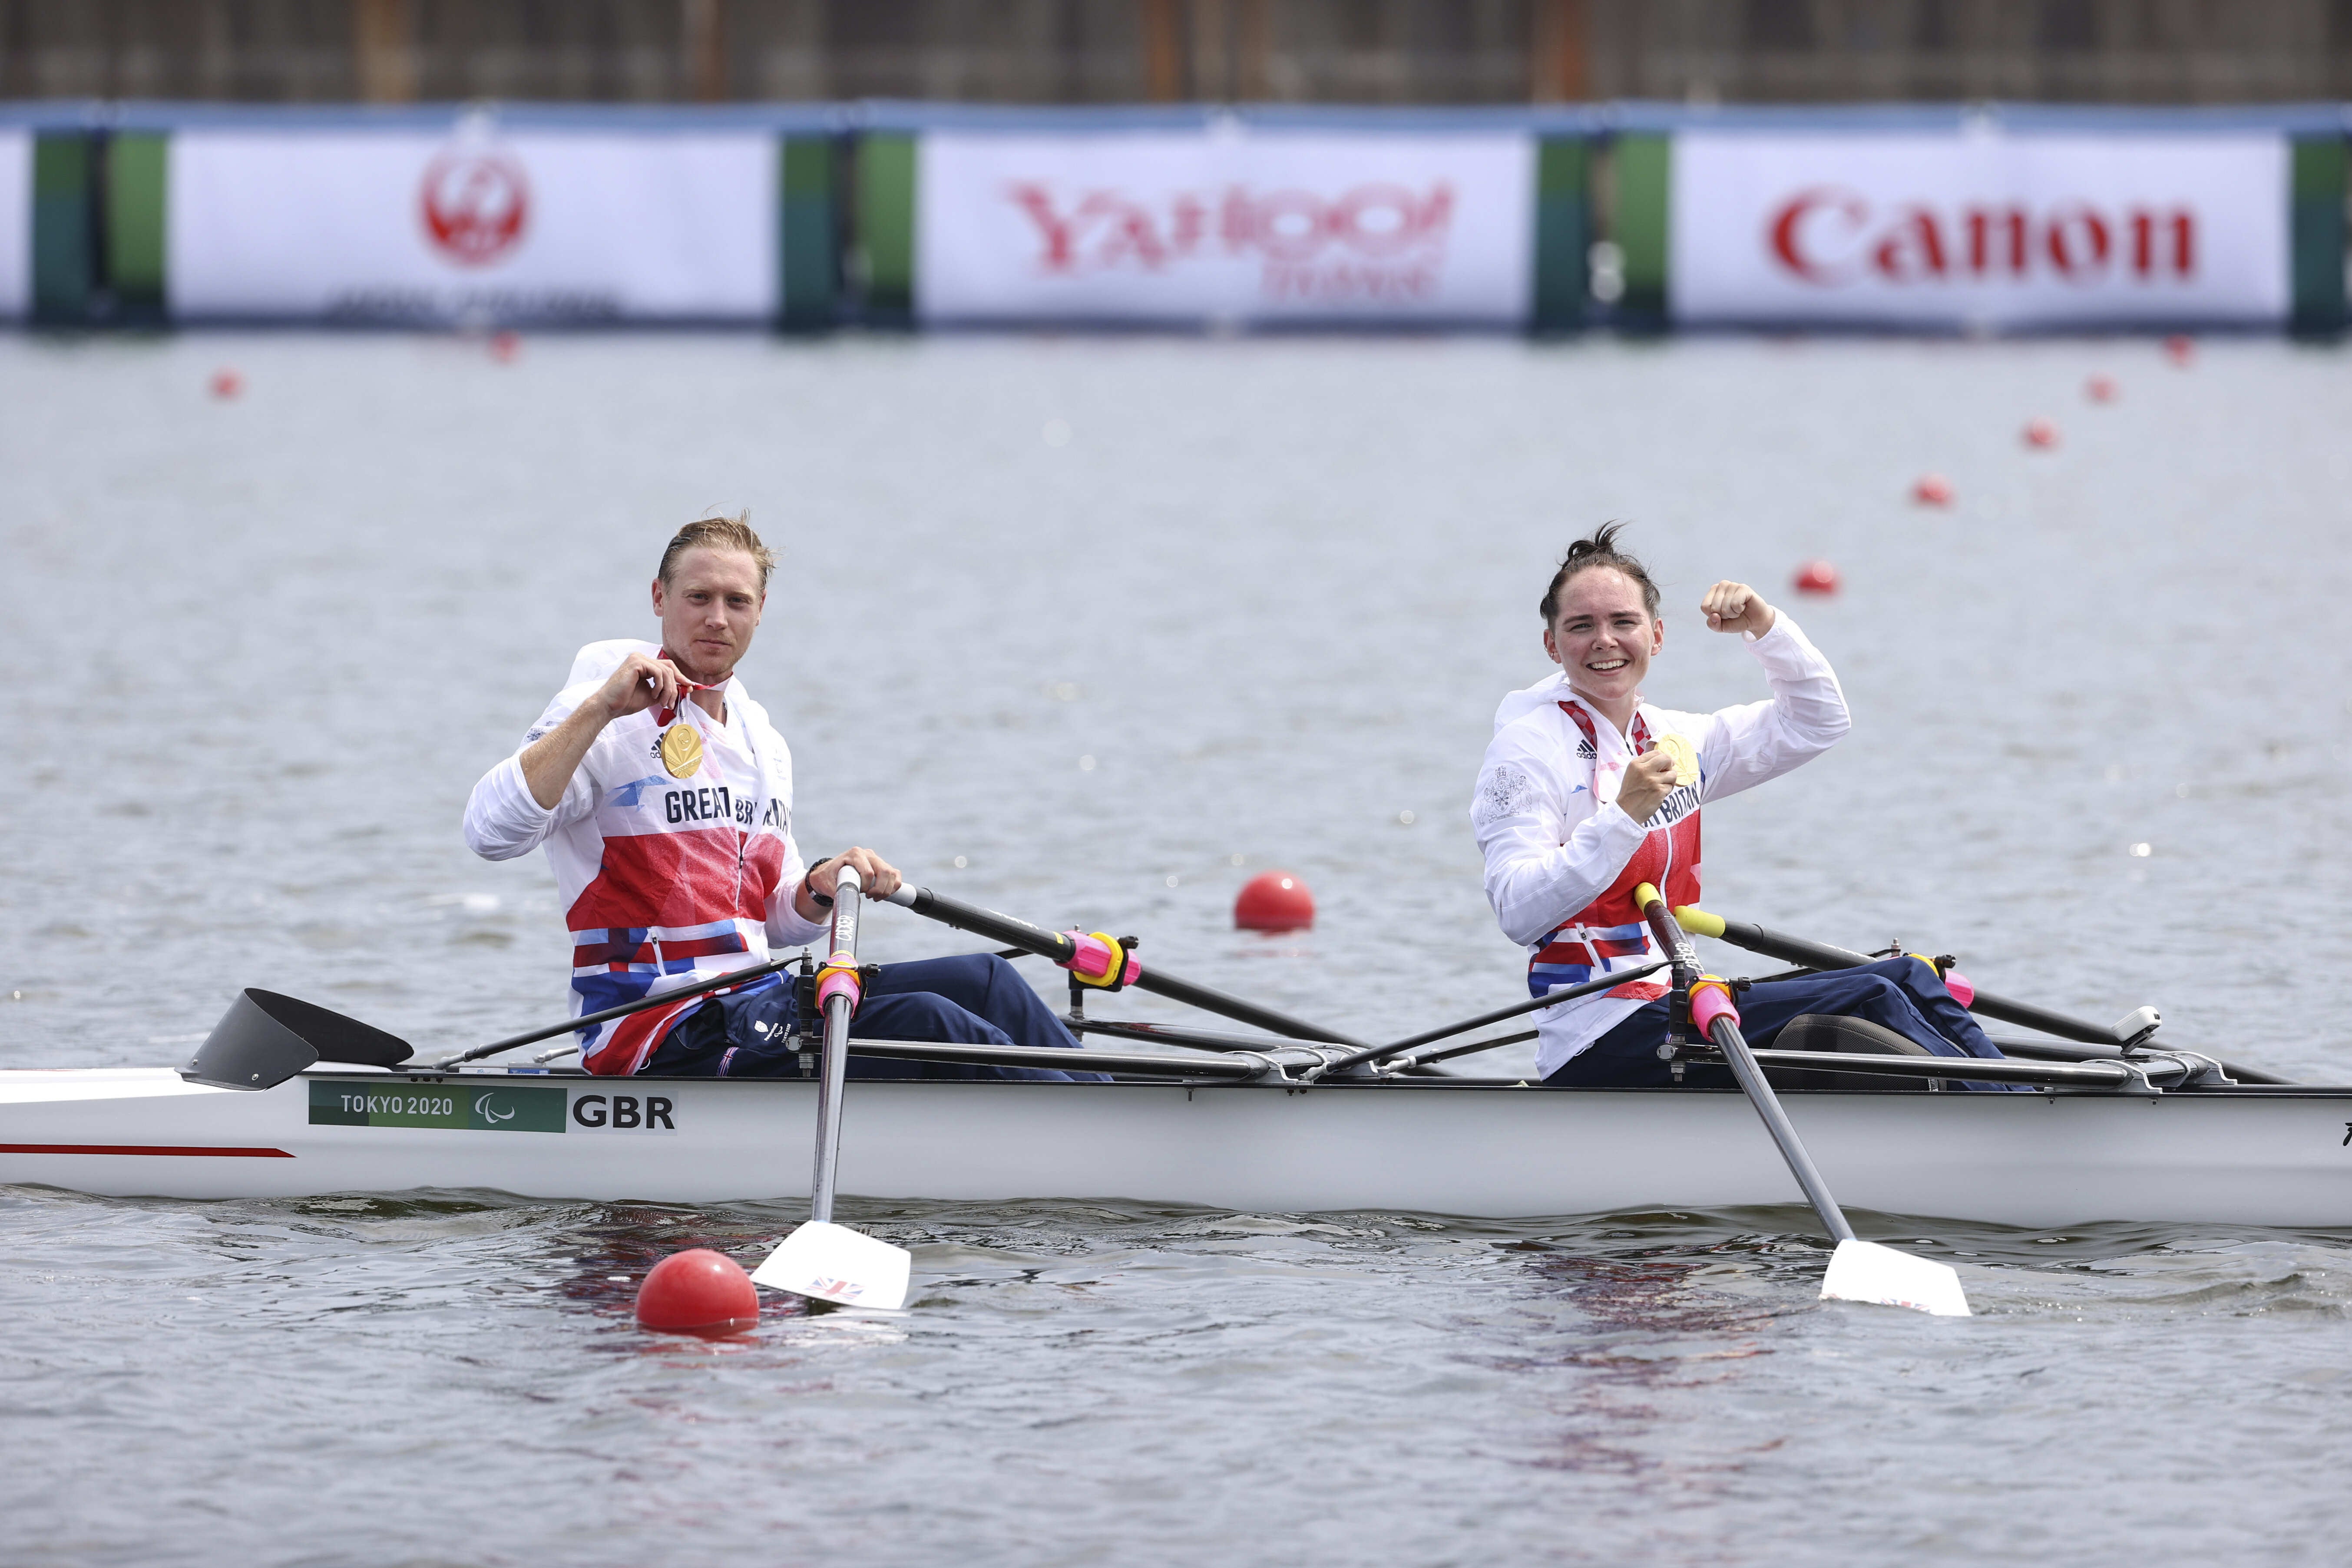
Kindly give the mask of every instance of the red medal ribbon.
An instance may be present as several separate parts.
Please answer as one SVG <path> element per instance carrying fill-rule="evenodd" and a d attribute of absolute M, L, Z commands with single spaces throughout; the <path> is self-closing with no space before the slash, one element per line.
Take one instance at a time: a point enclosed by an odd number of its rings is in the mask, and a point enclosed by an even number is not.
<path fill-rule="evenodd" d="M 694 682 L 686 678 L 681 668 L 677 670 L 677 680 L 682 696 L 698 691 L 721 689 L 723 685 L 709 685 Z M 675 707 L 660 709 L 655 715 L 655 721 L 657 727 L 667 728 L 672 721 L 677 710 Z M 669 650 L 665 647 L 656 656 L 659 659 L 670 662 L 676 667 L 677 662 Z"/>

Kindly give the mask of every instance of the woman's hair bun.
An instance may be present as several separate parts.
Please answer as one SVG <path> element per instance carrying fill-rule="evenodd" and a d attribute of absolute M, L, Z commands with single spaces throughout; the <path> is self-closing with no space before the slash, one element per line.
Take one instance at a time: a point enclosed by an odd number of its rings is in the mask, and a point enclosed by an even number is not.
<path fill-rule="evenodd" d="M 1582 571 L 1607 566 L 1622 573 L 1641 589 L 1646 612 L 1655 617 L 1660 601 L 1658 590 L 1641 563 L 1615 544 L 1625 525 L 1622 521 L 1612 521 L 1598 528 L 1591 536 L 1571 542 L 1538 606 L 1544 625 L 1549 627 L 1557 616 L 1559 593 L 1569 581 Z"/>

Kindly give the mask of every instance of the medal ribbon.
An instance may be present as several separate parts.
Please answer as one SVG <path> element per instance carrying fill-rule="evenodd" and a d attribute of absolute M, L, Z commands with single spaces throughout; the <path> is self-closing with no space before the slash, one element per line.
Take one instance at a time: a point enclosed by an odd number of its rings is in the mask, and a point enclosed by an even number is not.
<path fill-rule="evenodd" d="M 681 703 L 686 696 L 698 691 L 722 689 L 722 685 L 708 685 L 689 680 L 679 668 L 677 674 L 677 680 L 680 690 Z M 667 707 L 659 710 L 655 715 L 655 721 L 657 727 L 667 728 L 677 715 L 678 709 Z M 660 659 L 677 665 L 672 654 L 665 647 L 656 656 Z"/>

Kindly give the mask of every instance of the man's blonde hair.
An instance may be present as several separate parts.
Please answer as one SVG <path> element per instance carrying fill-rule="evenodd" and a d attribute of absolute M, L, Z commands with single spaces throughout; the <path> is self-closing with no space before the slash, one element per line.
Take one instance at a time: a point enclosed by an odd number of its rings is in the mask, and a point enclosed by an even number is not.
<path fill-rule="evenodd" d="M 749 555 L 760 570 L 763 595 L 766 590 L 776 559 L 748 523 L 748 511 L 730 516 L 709 517 L 687 524 L 677 532 L 662 553 L 657 576 L 666 586 L 671 583 L 674 564 L 687 551 L 704 547 L 740 551 Z"/>

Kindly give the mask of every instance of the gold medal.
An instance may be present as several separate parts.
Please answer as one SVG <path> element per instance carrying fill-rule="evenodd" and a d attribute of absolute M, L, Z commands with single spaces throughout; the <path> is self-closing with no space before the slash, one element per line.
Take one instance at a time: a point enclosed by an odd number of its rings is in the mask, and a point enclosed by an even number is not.
<path fill-rule="evenodd" d="M 1657 736 L 1653 748 L 1664 752 L 1672 758 L 1675 769 L 1673 782 L 1676 788 L 1694 783 L 1698 777 L 1698 763 L 1696 750 L 1689 739 L 1684 735 L 1671 731 Z"/>
<path fill-rule="evenodd" d="M 703 760 L 703 746 L 698 735 L 690 724 L 681 721 L 673 724 L 661 735 L 659 753 L 666 770 L 672 777 L 681 779 L 691 777 L 698 772 Z"/>

